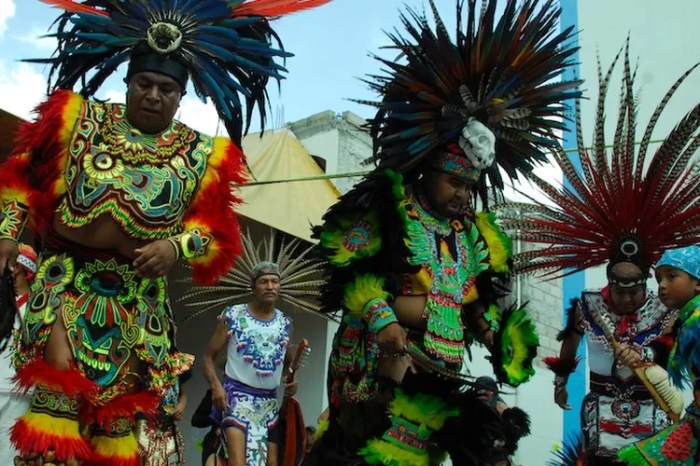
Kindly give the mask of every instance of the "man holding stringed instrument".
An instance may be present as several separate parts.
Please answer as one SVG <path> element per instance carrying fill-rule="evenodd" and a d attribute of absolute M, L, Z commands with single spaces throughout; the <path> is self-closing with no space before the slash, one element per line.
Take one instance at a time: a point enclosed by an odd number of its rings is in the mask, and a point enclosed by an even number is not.
<path fill-rule="evenodd" d="M 285 382 L 285 395 L 293 396 L 297 388 L 297 383 L 282 379 L 286 368 L 287 351 L 291 335 L 292 327 L 290 319 L 280 310 L 275 307 L 280 291 L 280 273 L 277 264 L 270 262 L 260 262 L 251 271 L 252 300 L 248 303 L 226 307 L 219 317 L 215 332 L 210 342 L 208 352 L 203 356 L 205 376 L 211 387 L 213 408 L 212 417 L 221 427 L 222 440 L 228 452 L 228 466 L 277 466 L 279 442 L 277 389 Z M 223 384 L 217 377 L 214 362 L 218 355 L 224 350 L 227 356 Z"/>
<path fill-rule="evenodd" d="M 546 359 L 555 374 L 555 402 L 568 410 L 566 381 L 576 366 L 576 349 L 583 335 L 587 337 L 590 390 L 581 407 L 584 458 L 569 458 L 568 454 L 579 455 L 578 448 L 561 449 L 557 464 L 614 465 L 619 448 L 658 432 L 672 419 L 678 419 L 683 407 L 682 395 L 671 384 L 664 368 L 673 340 L 669 335 L 677 315 L 645 288 L 650 268 L 667 248 L 697 243 L 700 214 L 696 188 L 700 180 L 692 162 L 699 120 L 687 115 L 667 137 L 652 156 L 646 157 L 651 135 L 667 101 L 688 73 L 681 76 L 659 104 L 638 144 L 635 135 L 638 101 L 634 93 L 634 72 L 629 61 L 629 43 L 602 78 L 597 108 L 593 147 L 585 147 L 581 136 L 580 113 L 577 105 L 577 152 L 560 150 L 553 155 L 564 175 L 563 184 L 549 182 L 533 175 L 532 180 L 545 194 L 547 201 L 530 204 L 515 203 L 503 206 L 501 223 L 507 231 L 515 231 L 521 239 L 542 246 L 514 257 L 516 270 L 527 273 L 544 272 L 548 278 L 563 276 L 607 263 L 608 286 L 600 291 L 585 292 L 571 307 L 566 328 L 559 336 L 563 342 L 560 357 Z M 611 150 L 606 146 L 605 101 L 613 70 L 620 56 L 624 56 L 618 120 Z"/>

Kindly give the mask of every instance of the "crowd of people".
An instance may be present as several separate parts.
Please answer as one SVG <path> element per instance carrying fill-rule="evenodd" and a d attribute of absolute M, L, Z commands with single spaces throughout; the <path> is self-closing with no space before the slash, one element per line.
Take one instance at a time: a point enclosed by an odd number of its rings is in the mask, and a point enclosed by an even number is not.
<path fill-rule="evenodd" d="M 583 96 L 577 80 L 550 81 L 573 63 L 572 27 L 560 32 L 555 2 L 515 1 L 456 2 L 456 35 L 450 35 L 432 0 L 432 19 L 408 7 L 401 19 L 406 31 L 388 35 L 401 60 L 379 59 L 384 70 L 367 81 L 380 96 L 367 128 L 373 140 L 372 170 L 334 205 L 313 229 L 321 278 L 319 312 L 340 318 L 328 364 L 328 408 L 318 426 L 305 426 L 295 394 L 303 388 L 294 377 L 292 317 L 278 303 L 283 288 L 283 261 L 254 260 L 245 280 L 248 297 L 221 307 L 200 371 L 209 385 L 190 422 L 209 431 L 203 442 L 202 465 L 254 466 L 343 465 L 433 466 L 449 457 L 455 466 L 510 466 L 520 439 L 531 432 L 528 407 L 508 406 L 499 395 L 503 387 L 517 387 L 532 378 L 538 343 L 535 324 L 524 305 L 511 305 L 510 279 L 518 273 L 543 272 L 548 279 L 605 264 L 608 284 L 601 290 L 585 290 L 568 311 L 559 356 L 544 361 L 555 372 L 553 405 L 581 411 L 581 444 L 556 453 L 555 465 L 697 465 L 700 460 L 700 303 L 700 177 L 692 158 L 699 144 L 700 104 L 680 120 L 651 158 L 647 154 L 650 137 L 668 99 L 688 73 L 682 76 L 656 109 L 638 147 L 636 139 L 637 97 L 626 45 L 618 120 L 611 150 L 605 145 L 605 96 L 616 60 L 602 79 L 592 148 L 584 147 L 579 123 L 578 154 L 564 151 L 557 136 L 567 103 Z M 244 253 L 235 208 L 241 200 L 231 186 L 246 183 L 246 161 L 239 144 L 255 108 L 265 120 L 267 81 L 283 78 L 279 59 L 289 56 L 270 24 L 279 16 L 322 5 L 330 0 L 184 1 L 91 0 L 52 3 L 65 10 L 56 22 L 57 51 L 50 59 L 49 97 L 37 108 L 36 119 L 21 126 L 15 150 L 0 167 L 0 349 L 0 429 L 12 444 L 0 449 L 1 464 L 160 466 L 184 464 L 185 443 L 179 429 L 188 398 L 195 356 L 179 350 L 167 278 L 178 260 L 190 264 L 193 286 L 216 283 Z M 230 137 L 210 137 L 174 119 L 188 86 L 212 101 Z M 586 338 L 590 387 L 581 407 L 568 404 L 567 381 L 577 365 L 576 350 Z M 503 195 L 503 175 L 533 181 L 549 202 L 510 203 Z M 95 92 L 120 63 L 127 62 L 125 105 L 93 99 Z M 487 348 L 494 374 L 471 377 L 468 354 L 476 344 Z M 531 170 L 551 153 L 565 176 L 564 187 L 537 177 Z M 679 386 L 692 385 L 696 399 L 684 411 Z M 534 243 L 535 249 L 513 253 L 512 239 Z M 658 295 L 647 288 L 652 271 L 659 285 Z"/>

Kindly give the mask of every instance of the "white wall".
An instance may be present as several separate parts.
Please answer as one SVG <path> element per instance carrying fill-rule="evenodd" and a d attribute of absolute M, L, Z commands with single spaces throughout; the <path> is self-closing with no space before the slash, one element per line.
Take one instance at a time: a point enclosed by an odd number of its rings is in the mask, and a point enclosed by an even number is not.
<path fill-rule="evenodd" d="M 598 92 L 596 62 L 596 53 L 600 56 L 602 68 L 607 69 L 629 34 L 632 65 L 638 63 L 639 68 L 636 86 L 639 98 L 637 136 L 639 140 L 652 113 L 663 96 L 677 78 L 700 59 L 700 29 L 696 26 L 700 15 L 700 0 L 677 0 L 669 1 L 647 0 L 579 0 L 578 5 L 580 36 L 581 77 L 585 80 L 584 88 L 589 100 L 582 103 L 585 142 L 590 145 L 595 107 Z M 696 70 L 686 80 L 669 103 L 656 127 L 654 139 L 663 138 L 685 113 L 700 101 L 700 70 Z M 607 128 L 608 140 L 613 136 L 616 117 L 618 86 L 614 84 L 609 91 Z M 605 282 L 605 274 L 603 268 L 586 272 L 586 286 L 592 288 L 603 286 Z M 620 73 L 613 78 L 613 83 L 619 82 Z"/>

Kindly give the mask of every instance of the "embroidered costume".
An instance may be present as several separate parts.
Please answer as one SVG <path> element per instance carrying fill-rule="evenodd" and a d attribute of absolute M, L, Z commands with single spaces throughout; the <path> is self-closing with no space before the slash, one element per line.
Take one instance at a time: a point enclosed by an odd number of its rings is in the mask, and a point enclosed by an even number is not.
<path fill-rule="evenodd" d="M 166 277 L 141 278 L 134 265 L 134 245 L 145 246 L 157 240 L 167 241 L 178 259 L 188 260 L 196 283 L 213 284 L 229 270 L 241 249 L 238 224 L 232 208 L 239 202 L 230 185 L 245 183 L 243 155 L 237 145 L 256 105 L 264 122 L 268 79 L 280 80 L 284 70 L 275 60 L 290 55 L 274 43 L 277 37 L 268 20 L 322 4 L 329 0 L 238 1 L 204 0 L 195 2 L 165 1 L 58 0 L 48 2 L 64 10 L 55 23 L 58 48 L 51 58 L 34 61 L 50 64 L 49 98 L 37 108 L 38 119 L 21 127 L 17 145 L 10 159 L 0 167 L 0 239 L 16 241 L 27 226 L 41 246 L 36 280 L 30 296 L 15 359 L 20 386 L 35 389 L 30 409 L 12 428 L 12 439 L 24 460 L 44 462 L 139 465 L 138 447 L 134 432 L 135 413 L 153 415 L 177 386 L 177 379 L 192 363 L 190 356 L 179 353 L 173 345 L 174 330 Z M 126 60 L 130 96 L 133 75 L 153 73 L 178 84 L 180 89 L 158 87 L 158 94 L 181 92 L 174 105 L 184 93 L 189 77 L 198 96 L 212 101 L 231 139 L 206 136 L 174 120 L 152 134 L 134 125 L 126 106 L 89 100 L 103 82 Z M 71 358 L 69 370 L 61 370 L 43 359 L 55 340 L 61 341 L 64 332 Z M 94 232 L 93 248 L 69 240 L 67 232 Z M 164 115 L 159 106 L 151 102 L 145 112 L 154 120 Z M 106 224 L 120 239 L 101 235 Z M 81 94 L 70 91 L 77 86 Z"/>
<path fill-rule="evenodd" d="M 696 295 L 678 310 L 678 322 L 676 326 L 675 341 L 670 355 L 668 367 L 669 373 L 675 384 L 686 387 L 689 381 L 693 382 L 694 399 L 681 420 L 656 435 L 638 442 L 622 451 L 619 457 L 632 466 L 684 466 L 697 465 L 700 461 L 699 441 L 700 437 L 700 356 L 698 336 L 698 318 L 700 314 L 700 296 Z M 671 267 L 686 273 L 695 280 L 700 279 L 700 248 L 697 244 L 665 251 L 656 265 L 657 269 L 662 266 Z"/>
<path fill-rule="evenodd" d="M 571 50 L 560 46 L 572 32 L 554 33 L 558 11 L 550 1 L 544 5 L 541 17 L 533 14 L 537 2 L 507 2 L 502 18 L 496 17 L 497 1 L 486 2 L 480 14 L 474 1 L 457 2 L 457 43 L 453 42 L 432 2 L 435 30 L 424 16 L 412 10 L 402 18 L 408 34 L 391 34 L 392 45 L 406 60 L 380 60 L 389 73 L 371 78 L 370 86 L 382 95 L 376 116 L 369 123 L 375 145 L 373 158 L 378 167 L 326 213 L 323 225 L 314 230 L 328 264 L 328 284 L 323 289 L 323 312 L 342 310 L 342 322 L 336 334 L 329 365 L 330 425 L 304 464 L 370 464 L 428 466 L 448 452 L 456 464 L 490 464 L 495 445 L 503 440 L 503 424 L 497 413 L 476 398 L 458 391 L 465 381 L 459 375 L 467 346 L 483 339 L 491 320 L 500 331 L 494 339 L 494 366 L 500 381 L 515 386 L 532 376 L 537 342 L 534 325 L 523 308 L 500 312 L 494 304 L 505 274 L 510 270 L 511 239 L 502 233 L 489 212 L 474 213 L 470 205 L 460 207 L 456 215 L 437 215 L 420 176 L 429 172 L 444 173 L 481 194 L 485 203 L 492 186 L 497 194 L 502 185 L 498 166 L 513 176 L 527 172 L 543 158 L 542 149 L 558 143 L 551 135 L 550 121 L 533 115 L 561 115 L 560 100 L 576 94 L 574 82 L 563 82 L 555 89 L 542 85 L 567 65 Z M 408 333 L 407 344 L 401 352 L 380 353 L 378 339 L 381 332 L 398 323 Z M 424 303 L 419 324 L 403 322 L 396 303 L 403 299 Z M 417 368 L 416 374 L 407 368 L 410 363 Z"/>
<path fill-rule="evenodd" d="M 542 272 L 545 277 L 561 276 L 607 263 L 608 284 L 623 294 L 645 296 L 644 304 L 637 310 L 613 309 L 606 287 L 602 294 L 587 292 L 570 310 L 566 327 L 558 338 L 563 341 L 561 357 L 544 359 L 555 373 L 555 398 L 565 392 L 568 376 L 576 369 L 575 349 L 569 342 L 578 342 L 585 332 L 587 337 L 591 370 L 591 386 L 581 411 L 584 434 L 583 450 L 569 446 L 559 455 L 560 460 L 580 453 L 598 461 L 614 461 L 617 450 L 641 437 L 647 437 L 664 427 L 667 421 L 662 410 L 672 419 L 678 419 L 683 407 L 683 396 L 670 385 L 663 367 L 671 345 L 670 330 L 675 314 L 664 310 L 656 297 L 645 291 L 649 270 L 664 249 L 672 245 L 696 243 L 700 217 L 696 201 L 698 178 L 690 159 L 697 146 L 692 137 L 698 126 L 697 108 L 681 121 L 651 158 L 647 156 L 652 130 L 666 103 L 688 72 L 677 81 L 654 112 L 638 147 L 636 141 L 637 100 L 634 91 L 634 74 L 629 62 L 628 44 L 601 79 L 593 144 L 590 149 L 584 146 L 578 106 L 576 116 L 578 138 L 577 157 L 559 149 L 554 157 L 565 178 L 564 185 L 554 184 L 534 175 L 530 177 L 546 196 L 548 203 L 506 203 L 499 208 L 499 217 L 505 230 L 514 232 L 523 240 L 543 246 L 514 256 L 516 270 L 522 272 Z M 608 150 L 604 131 L 605 101 L 613 70 L 620 55 L 624 55 L 620 105 L 612 149 Z M 630 345 L 642 360 L 629 370 L 614 362 L 613 354 L 622 345 Z M 619 266 L 635 271 L 625 276 L 618 275 Z"/>
<path fill-rule="evenodd" d="M 580 318 L 581 325 L 575 330 L 586 334 L 588 357 L 590 389 L 582 404 L 581 414 L 584 443 L 589 453 L 601 458 L 615 458 L 620 448 L 625 447 L 635 440 L 647 437 L 667 427 L 671 422 L 665 412 L 661 410 L 647 389 L 628 367 L 621 365 L 615 360 L 612 346 L 601 326 L 605 322 L 612 322 L 617 341 L 622 344 L 630 344 L 643 354 L 646 347 L 656 355 L 655 360 L 664 367 L 668 350 L 666 346 L 667 336 L 676 318 L 676 312 L 666 308 L 654 293 L 649 293 L 643 305 L 634 314 L 619 316 L 612 312 L 607 288 L 600 292 L 586 291 L 576 305 L 576 309 L 571 316 L 575 321 Z M 606 315 L 604 319 L 599 318 L 601 314 Z"/>
<path fill-rule="evenodd" d="M 277 308 L 269 321 L 259 320 L 249 312 L 246 304 L 227 307 L 220 317 L 228 327 L 227 359 L 223 386 L 228 396 L 229 408 L 225 413 L 214 407 L 212 417 L 221 427 L 223 441 L 226 446 L 226 437 L 223 431 L 228 427 L 234 427 L 244 432 L 246 439 L 246 466 L 265 466 L 267 462 L 267 444 L 269 439 L 278 440 L 274 436 L 277 425 L 279 409 L 277 400 L 276 389 L 281 383 L 285 356 L 289 342 L 290 320 Z"/>

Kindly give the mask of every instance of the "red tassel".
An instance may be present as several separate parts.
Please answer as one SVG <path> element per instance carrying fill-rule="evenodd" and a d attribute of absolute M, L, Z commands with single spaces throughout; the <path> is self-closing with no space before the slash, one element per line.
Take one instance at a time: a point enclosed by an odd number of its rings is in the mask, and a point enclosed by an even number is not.
<path fill-rule="evenodd" d="M 96 393 L 97 385 L 85 377 L 77 368 L 73 367 L 68 370 L 60 370 L 49 365 L 43 358 L 39 358 L 23 368 L 17 373 L 13 379 L 25 392 L 37 385 L 45 388 L 50 391 L 55 391 L 63 393 L 71 397 L 81 395 L 89 400 Z"/>
<path fill-rule="evenodd" d="M 541 361 L 547 365 L 549 369 L 559 376 L 567 376 L 575 371 L 577 367 L 579 362 L 579 358 L 563 359 L 559 357 L 546 357 Z"/>
<path fill-rule="evenodd" d="M 150 417 L 155 414 L 160 401 L 159 395 L 151 391 L 143 391 L 135 394 L 124 395 L 117 398 L 103 406 L 95 408 L 95 419 L 98 425 L 103 427 L 108 426 L 111 420 L 116 419 L 128 419 L 135 424 L 135 417 L 137 413 L 142 413 Z"/>

